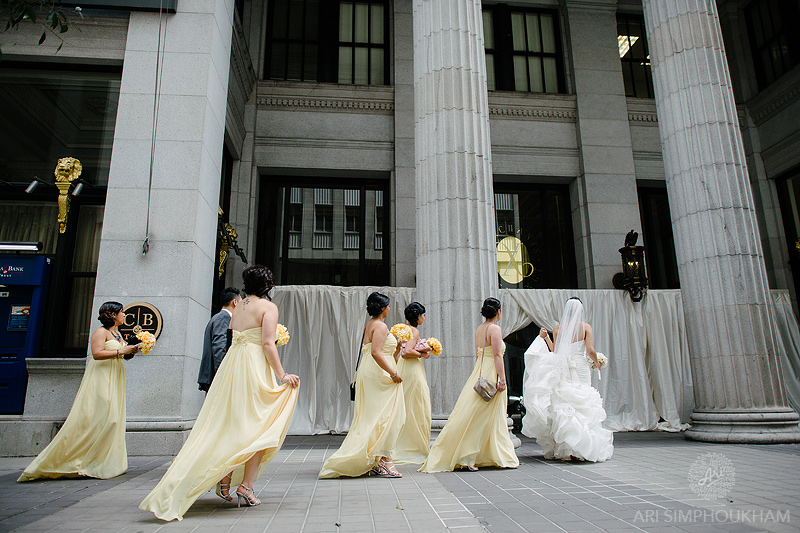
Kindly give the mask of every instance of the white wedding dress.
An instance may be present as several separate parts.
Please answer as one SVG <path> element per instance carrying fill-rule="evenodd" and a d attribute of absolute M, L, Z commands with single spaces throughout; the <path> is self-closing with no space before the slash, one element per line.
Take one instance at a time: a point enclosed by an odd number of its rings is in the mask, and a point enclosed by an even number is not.
<path fill-rule="evenodd" d="M 544 451 L 545 458 L 568 460 L 575 457 L 581 460 L 596 462 L 608 460 L 613 455 L 613 433 L 601 426 L 606 417 L 602 399 L 597 390 L 591 386 L 590 371 L 584 340 L 571 343 L 566 355 L 557 354 L 549 351 L 543 338 L 537 337 L 525 353 L 525 372 L 523 384 L 523 396 L 526 413 L 522 422 L 522 434 L 535 438 Z"/>

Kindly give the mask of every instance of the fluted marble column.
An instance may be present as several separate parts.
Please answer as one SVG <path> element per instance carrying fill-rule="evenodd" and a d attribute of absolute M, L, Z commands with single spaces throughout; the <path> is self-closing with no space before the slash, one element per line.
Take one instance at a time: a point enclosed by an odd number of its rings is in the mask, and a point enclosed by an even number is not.
<path fill-rule="evenodd" d="M 799 441 L 798 414 L 788 406 L 777 348 L 764 261 L 733 94 L 715 2 L 711 0 L 683 0 L 675 2 L 643 0 L 666 177 L 690 348 L 696 406 L 687 438 L 711 442 L 767 443 Z"/>
<path fill-rule="evenodd" d="M 445 356 L 430 359 L 429 371 L 432 393 L 433 416 L 449 414 L 474 363 L 474 329 L 482 320 L 479 313 L 482 300 L 489 296 L 498 296 L 494 227 L 492 172 L 481 7 L 480 0 L 414 0 L 414 41 L 416 192 L 417 297 L 427 308 L 423 335 L 439 337 L 444 344 Z"/>

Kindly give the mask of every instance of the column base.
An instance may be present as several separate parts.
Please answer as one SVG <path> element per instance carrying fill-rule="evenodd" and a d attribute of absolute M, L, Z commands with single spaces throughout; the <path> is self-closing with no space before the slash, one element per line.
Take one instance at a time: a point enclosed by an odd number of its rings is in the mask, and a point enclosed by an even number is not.
<path fill-rule="evenodd" d="M 739 411 L 727 410 L 697 410 L 692 413 L 691 418 L 692 427 L 684 432 L 685 436 L 688 440 L 719 443 L 769 444 L 795 443 L 800 442 L 800 415 L 789 407 L 770 410 L 743 410 Z"/>

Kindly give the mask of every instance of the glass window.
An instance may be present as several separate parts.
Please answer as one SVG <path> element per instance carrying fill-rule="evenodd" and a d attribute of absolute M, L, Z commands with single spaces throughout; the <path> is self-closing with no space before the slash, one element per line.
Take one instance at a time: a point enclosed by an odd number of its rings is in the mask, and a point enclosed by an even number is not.
<path fill-rule="evenodd" d="M 92 303 L 97 265 L 120 84 L 120 69 L 94 68 L 58 68 L 4 61 L 0 65 L 0 143 L 0 230 L 0 240 L 42 241 L 42 253 L 53 258 L 44 327 L 48 334 L 42 336 L 40 353 L 47 356 L 85 356 L 93 317 Z M 80 179 L 86 183 L 79 196 L 71 198 L 65 234 L 58 232 L 58 192 L 54 185 L 53 172 L 59 159 L 68 156 L 76 157 L 83 164 Z M 35 176 L 45 181 L 29 194 L 23 191 Z"/>
<path fill-rule="evenodd" d="M 638 191 L 641 221 L 643 230 L 642 243 L 645 247 L 645 260 L 650 289 L 680 289 L 679 277 L 666 187 L 639 187 Z"/>
<path fill-rule="evenodd" d="M 504 4 L 484 8 L 483 17 L 485 50 L 487 70 L 487 86 L 489 90 L 506 90 L 542 93 L 556 93 L 563 92 L 562 61 L 557 13 L 553 11 L 542 11 L 517 8 L 510 8 Z"/>
<path fill-rule="evenodd" d="M 385 0 L 355 1 L 285 0 L 270 1 L 268 52 L 266 56 L 266 78 L 281 80 L 316 81 L 363 85 L 388 85 L 388 47 L 387 38 L 388 12 Z"/>
<path fill-rule="evenodd" d="M 568 186 L 495 184 L 496 241 L 499 283 L 501 288 L 577 288 L 577 280 Z"/>
<path fill-rule="evenodd" d="M 781 213 L 788 252 L 789 262 L 791 268 L 796 295 L 800 289 L 800 168 L 796 168 L 787 175 L 776 180 Z"/>
<path fill-rule="evenodd" d="M 384 202 L 385 182 L 361 182 L 353 180 L 335 180 L 341 188 L 315 188 L 311 182 L 307 187 L 297 187 L 298 178 L 291 178 L 291 188 L 283 180 L 267 181 L 262 189 L 263 221 L 257 254 L 265 264 L 272 265 L 277 279 L 283 284 L 323 284 L 348 286 L 359 285 L 384 285 L 389 283 L 388 247 L 384 246 L 383 222 L 388 214 Z M 296 219 L 307 219 L 313 228 L 313 236 L 308 240 L 292 237 Z M 292 200 L 301 197 L 307 200 L 303 204 Z"/>
<path fill-rule="evenodd" d="M 618 44 L 626 96 L 632 97 L 653 98 L 654 96 L 650 59 L 643 17 L 620 15 L 617 17 L 618 31 Z"/>
<path fill-rule="evenodd" d="M 762 90 L 800 62 L 800 32 L 796 32 L 800 19 L 800 3 L 796 0 L 754 0 L 745 9 L 753 60 L 759 86 Z"/>

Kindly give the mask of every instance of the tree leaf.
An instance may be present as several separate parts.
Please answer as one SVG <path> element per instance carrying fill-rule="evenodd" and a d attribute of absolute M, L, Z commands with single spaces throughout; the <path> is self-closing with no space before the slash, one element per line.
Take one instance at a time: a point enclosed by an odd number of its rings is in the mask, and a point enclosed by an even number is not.
<path fill-rule="evenodd" d="M 56 51 L 57 54 L 61 49 L 62 49 L 64 42 L 62 41 L 58 47 Z"/>
<path fill-rule="evenodd" d="M 46 37 L 46 31 L 43 31 L 43 32 L 39 40 L 38 44 L 40 45 L 45 41 Z"/>

